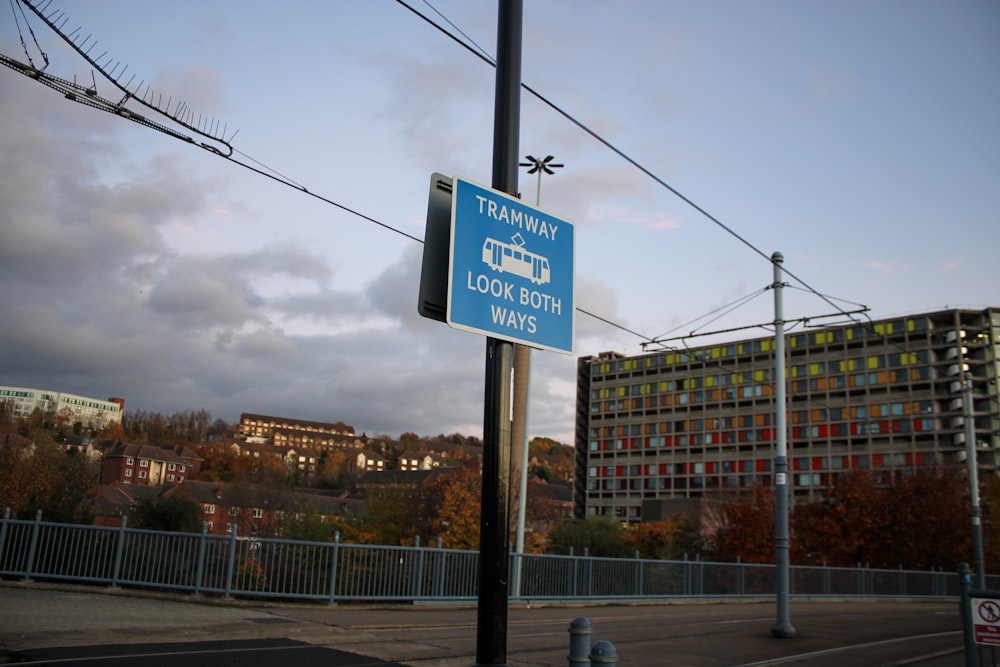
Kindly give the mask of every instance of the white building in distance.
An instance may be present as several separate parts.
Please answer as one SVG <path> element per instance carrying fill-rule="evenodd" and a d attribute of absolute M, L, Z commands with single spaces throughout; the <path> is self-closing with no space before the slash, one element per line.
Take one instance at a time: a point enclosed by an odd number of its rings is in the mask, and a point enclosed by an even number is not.
<path fill-rule="evenodd" d="M 83 425 L 99 429 L 113 422 L 121 423 L 124 410 L 124 399 L 114 397 L 104 400 L 62 392 L 42 389 L 8 386 L 0 386 L 0 404 L 14 418 L 26 418 L 37 408 L 43 412 L 66 418 L 71 422 L 79 422 Z"/>

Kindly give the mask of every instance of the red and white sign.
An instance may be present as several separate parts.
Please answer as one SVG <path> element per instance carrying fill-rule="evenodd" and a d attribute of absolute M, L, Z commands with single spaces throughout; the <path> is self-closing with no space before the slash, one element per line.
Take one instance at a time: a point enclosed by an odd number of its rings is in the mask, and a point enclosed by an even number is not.
<path fill-rule="evenodd" d="M 980 644 L 1000 646 L 1000 600 L 974 597 L 970 599 L 975 643 Z"/>

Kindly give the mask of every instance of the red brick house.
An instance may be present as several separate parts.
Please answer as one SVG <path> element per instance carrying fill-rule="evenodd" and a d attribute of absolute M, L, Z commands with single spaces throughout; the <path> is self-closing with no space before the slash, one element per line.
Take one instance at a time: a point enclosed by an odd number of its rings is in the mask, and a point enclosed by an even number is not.
<path fill-rule="evenodd" d="M 202 459 L 183 447 L 158 447 L 132 444 L 121 440 L 109 440 L 95 445 L 102 455 L 100 484 L 120 483 L 159 486 L 170 486 L 178 484 L 197 474 Z"/>

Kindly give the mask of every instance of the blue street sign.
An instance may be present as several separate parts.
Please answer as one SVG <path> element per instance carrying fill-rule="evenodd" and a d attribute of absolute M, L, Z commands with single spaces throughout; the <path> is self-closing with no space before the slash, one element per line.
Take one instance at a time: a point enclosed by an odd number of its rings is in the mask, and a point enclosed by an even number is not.
<path fill-rule="evenodd" d="M 452 327 L 571 355 L 574 344 L 574 322 L 575 236 L 573 223 L 525 203 L 515 197 L 456 177 L 453 184 L 449 281 L 446 322 Z"/>

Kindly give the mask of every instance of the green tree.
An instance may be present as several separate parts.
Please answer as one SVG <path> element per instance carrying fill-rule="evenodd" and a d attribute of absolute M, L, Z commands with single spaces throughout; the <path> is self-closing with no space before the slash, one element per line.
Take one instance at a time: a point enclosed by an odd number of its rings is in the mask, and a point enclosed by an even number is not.
<path fill-rule="evenodd" d="M 678 560 L 687 556 L 693 556 L 702 552 L 702 547 L 697 525 L 694 520 L 682 517 L 676 517 L 669 520 L 661 521 L 642 522 L 630 528 L 626 534 L 629 545 L 643 558 L 666 560 Z"/>
<path fill-rule="evenodd" d="M 632 555 L 631 546 L 620 523 L 610 518 L 590 517 L 583 521 L 562 521 L 554 527 L 549 536 L 550 547 L 560 553 L 569 553 L 571 547 L 576 555 L 582 555 L 585 549 L 590 556 L 605 557 L 628 557 Z"/>
<path fill-rule="evenodd" d="M 180 532 L 200 532 L 202 528 L 202 522 L 203 514 L 200 505 L 190 497 L 181 493 L 175 493 L 152 499 L 139 500 L 130 515 L 130 525 L 136 528 Z"/>
<path fill-rule="evenodd" d="M 365 512 L 363 518 L 363 528 L 362 538 L 365 542 L 389 545 L 413 545 L 415 536 L 428 536 L 434 533 L 434 517 L 428 502 L 428 497 L 422 488 L 402 485 L 371 488 L 367 495 Z"/>

